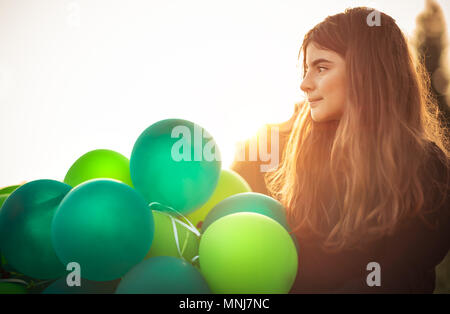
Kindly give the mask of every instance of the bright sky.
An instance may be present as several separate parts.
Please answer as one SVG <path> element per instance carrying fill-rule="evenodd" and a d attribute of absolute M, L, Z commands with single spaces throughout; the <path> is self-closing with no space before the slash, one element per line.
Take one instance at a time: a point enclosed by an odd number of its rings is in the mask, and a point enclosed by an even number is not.
<path fill-rule="evenodd" d="M 206 128 L 216 140 L 222 155 L 224 169 L 231 164 L 237 142 L 252 136 L 263 124 L 285 121 L 292 113 L 294 103 L 301 98 L 297 57 L 302 38 L 307 31 L 327 16 L 341 12 L 347 7 L 369 5 L 392 16 L 407 34 L 411 34 L 415 25 L 415 18 L 424 6 L 424 0 L 379 0 L 375 1 L 339 0 L 320 0 L 310 1 L 288 0 L 265 1 L 261 0 L 188 0 L 117 1 L 107 0 L 0 0 L 0 136 L 1 142 L 0 187 L 38 179 L 62 180 L 72 163 L 86 152 L 100 148 L 115 150 L 129 158 L 135 141 L 148 126 L 164 118 L 180 118 L 190 120 Z M 440 0 L 448 21 L 450 21 L 450 0 Z"/>

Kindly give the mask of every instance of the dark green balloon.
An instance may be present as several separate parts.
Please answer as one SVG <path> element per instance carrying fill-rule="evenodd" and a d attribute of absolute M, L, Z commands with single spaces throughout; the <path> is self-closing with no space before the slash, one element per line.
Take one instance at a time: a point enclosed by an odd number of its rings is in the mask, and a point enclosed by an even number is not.
<path fill-rule="evenodd" d="M 0 294 L 27 294 L 27 290 L 25 286 L 21 284 L 6 282 L 0 282 Z"/>
<path fill-rule="evenodd" d="M 0 195 L 5 194 L 10 194 L 19 187 L 22 185 L 11 185 L 13 186 L 8 186 L 1 189 L 0 190 Z"/>
<path fill-rule="evenodd" d="M 212 195 L 218 182 L 221 167 L 220 154 L 215 142 L 205 130 L 192 122 L 180 119 L 168 119 L 157 122 L 146 129 L 139 137 L 134 145 L 130 160 L 130 169 L 131 177 L 134 187 L 144 196 L 148 203 L 157 202 L 171 207 L 184 214 L 194 211 L 206 202 Z"/>
<path fill-rule="evenodd" d="M 74 188 L 62 201 L 55 215 L 52 226 L 52 238 L 56 253 L 62 262 L 66 265 L 71 262 L 75 262 L 80 265 L 81 277 L 96 281 L 107 281 L 114 280 L 122 276 L 138 263 L 143 260 L 150 248 L 153 239 L 154 229 L 153 215 L 144 198 L 136 191 L 127 185 L 116 181 L 104 179 L 95 179 L 83 183 Z"/>
<path fill-rule="evenodd" d="M 12 185 L 14 186 L 10 186 L 0 189 L 0 208 L 1 208 L 4 202 L 13 191 L 17 189 L 21 185 Z"/>
<path fill-rule="evenodd" d="M 7 199 L 3 205 L 0 214 L 0 245 L 1 251 L 5 258 L 12 267 L 20 273 L 33 278 L 40 279 L 54 279 L 62 276 L 65 272 L 65 267 L 60 261 L 55 253 L 51 238 L 51 228 L 52 220 L 59 204 L 66 194 L 70 191 L 71 187 L 64 183 L 52 180 L 37 180 L 25 184 L 14 191 Z"/>
<path fill-rule="evenodd" d="M 240 193 L 229 197 L 218 203 L 207 215 L 202 225 L 202 233 L 215 221 L 224 216 L 240 212 L 252 212 L 261 214 L 273 219 L 282 225 L 286 229 L 290 231 L 286 218 L 286 211 L 283 205 L 276 200 L 264 194 L 253 192 L 248 192 L 244 193 Z"/>
<path fill-rule="evenodd" d="M 123 277 L 116 291 L 117 294 L 211 294 L 208 285 L 198 269 L 186 262 L 178 258 L 170 256 L 158 256 L 145 260 L 134 268 Z"/>
<path fill-rule="evenodd" d="M 100 281 L 92 281 L 82 278 L 81 278 L 80 282 L 81 286 L 68 286 L 66 282 L 66 277 L 63 277 L 49 285 L 41 294 L 110 294 L 114 293 L 120 281 L 120 279 L 109 281 L 104 282 Z"/>

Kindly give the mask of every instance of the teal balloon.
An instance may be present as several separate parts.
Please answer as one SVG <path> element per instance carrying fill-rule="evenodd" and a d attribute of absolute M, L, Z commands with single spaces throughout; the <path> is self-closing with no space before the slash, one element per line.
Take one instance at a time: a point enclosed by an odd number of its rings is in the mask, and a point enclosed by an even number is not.
<path fill-rule="evenodd" d="M 6 260 L 16 271 L 30 277 L 38 279 L 53 279 L 58 278 L 65 273 L 65 267 L 58 258 L 53 247 L 51 236 L 51 226 L 54 215 L 61 201 L 71 189 L 69 185 L 53 180 L 37 180 L 25 184 L 17 189 L 7 198 L 0 211 L 0 249 Z"/>
<path fill-rule="evenodd" d="M 157 202 L 173 208 L 182 214 L 186 214 L 194 211 L 206 202 L 212 195 L 218 182 L 221 168 L 220 153 L 213 138 L 201 127 L 189 121 L 178 119 L 168 119 L 157 122 L 146 129 L 139 137 L 134 145 L 130 160 L 130 169 L 133 186 L 142 194 L 149 203 Z"/>
<path fill-rule="evenodd" d="M 210 294 L 211 292 L 205 280 L 198 269 L 185 261 L 175 257 L 167 256 L 153 257 L 144 261 L 135 267 L 123 277 L 116 291 L 117 294 Z"/>
<path fill-rule="evenodd" d="M 209 212 L 204 221 L 201 228 L 202 234 L 214 222 L 220 218 L 228 215 L 240 212 L 252 212 L 261 214 L 273 219 L 282 225 L 286 230 L 290 231 L 286 218 L 286 211 L 283 205 L 278 201 L 264 194 L 253 192 L 248 192 L 244 193 L 240 193 L 229 197 L 220 202 Z"/>
<path fill-rule="evenodd" d="M 10 186 L 0 189 L 0 208 L 1 208 L 4 202 L 13 191 L 17 189 L 21 185 L 12 185 L 14 186 Z"/>
<path fill-rule="evenodd" d="M 95 179 L 83 183 L 74 188 L 62 201 L 55 215 L 52 226 L 52 238 L 56 252 L 61 261 L 66 265 L 71 262 L 76 262 L 80 265 L 81 275 L 88 280 L 101 281 L 108 281 L 116 279 L 122 276 L 143 259 L 149 250 L 153 239 L 154 229 L 153 215 L 142 196 L 132 188 L 122 183 L 106 179 Z"/>
<path fill-rule="evenodd" d="M 110 281 L 101 282 L 103 281 L 93 281 L 82 278 L 80 280 L 80 286 L 70 286 L 66 283 L 67 278 L 63 277 L 54 282 L 45 289 L 41 294 L 110 294 L 114 293 L 121 279 Z"/>

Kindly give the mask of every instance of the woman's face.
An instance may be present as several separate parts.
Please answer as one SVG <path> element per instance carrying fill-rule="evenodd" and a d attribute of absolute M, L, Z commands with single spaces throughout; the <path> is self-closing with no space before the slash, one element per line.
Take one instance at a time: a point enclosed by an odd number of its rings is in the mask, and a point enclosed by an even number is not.
<path fill-rule="evenodd" d="M 347 101 L 346 92 L 346 84 L 345 61 L 340 55 L 330 50 L 319 49 L 314 43 L 310 43 L 306 49 L 306 74 L 300 86 L 307 96 L 309 104 L 311 108 L 311 116 L 314 121 L 318 122 L 322 122 L 340 119 Z"/>

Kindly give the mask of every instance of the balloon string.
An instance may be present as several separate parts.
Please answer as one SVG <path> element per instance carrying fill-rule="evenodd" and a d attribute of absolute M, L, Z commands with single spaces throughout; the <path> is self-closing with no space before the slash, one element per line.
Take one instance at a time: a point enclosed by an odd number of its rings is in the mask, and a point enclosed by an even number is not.
<path fill-rule="evenodd" d="M 174 238 L 178 253 L 180 258 L 184 259 L 183 255 L 182 255 L 184 251 L 184 247 L 183 250 L 180 250 L 178 234 L 175 222 L 176 222 L 176 218 L 175 220 L 170 214 L 165 212 L 159 211 L 162 214 L 170 218 L 173 228 Z"/>
<path fill-rule="evenodd" d="M 183 255 L 186 248 L 188 243 L 188 239 L 191 233 L 187 232 L 185 237 L 184 240 L 183 246 L 181 250 L 181 252 Z"/>
<path fill-rule="evenodd" d="M 0 279 L 0 282 L 5 282 L 16 283 L 25 284 L 23 285 L 28 286 L 28 283 L 22 280 L 18 279 Z"/>
<path fill-rule="evenodd" d="M 152 202 L 147 206 L 151 207 L 154 205 L 159 205 L 172 211 L 183 218 L 187 223 L 187 224 L 183 222 L 176 218 L 173 219 L 177 220 L 175 221 L 185 227 L 199 237 L 200 237 L 201 234 L 200 233 L 192 223 L 182 214 L 176 210 L 171 207 L 166 205 L 162 205 L 161 203 L 157 202 Z"/>
<path fill-rule="evenodd" d="M 41 285 L 46 284 L 52 281 L 53 280 L 48 280 L 46 281 L 42 281 L 37 283 L 33 283 L 33 287 L 34 285 L 36 287 Z"/>
<path fill-rule="evenodd" d="M 180 256 L 183 256 L 184 252 L 186 248 L 187 241 L 186 241 L 189 234 L 188 232 L 184 238 L 183 244 L 180 251 Z M 181 229 L 180 231 L 180 235 L 182 233 Z M 178 237 L 180 241 L 180 236 L 182 235 L 178 236 Z"/>
<path fill-rule="evenodd" d="M 154 205 L 159 205 L 169 209 L 174 212 L 181 216 L 187 221 L 189 225 L 186 224 L 174 217 L 170 214 L 162 211 L 158 211 L 164 215 L 168 216 L 171 220 L 173 228 L 175 242 L 179 256 L 184 260 L 185 260 L 183 254 L 187 246 L 188 241 L 187 241 L 190 234 L 188 232 L 184 240 L 183 246 L 180 250 L 180 245 L 179 240 L 178 233 L 176 225 L 176 222 L 180 224 L 193 233 L 198 236 L 200 236 L 200 233 L 186 217 L 171 207 L 169 206 L 163 205 L 157 202 L 153 202 L 148 205 L 150 208 Z M 194 262 L 197 257 L 198 259 L 198 255 L 191 260 L 191 262 Z"/>
<path fill-rule="evenodd" d="M 180 249 L 178 235 L 176 226 L 175 221 L 173 218 L 173 217 L 170 216 L 171 221 L 172 223 L 174 235 L 175 240 L 178 253 L 181 258 L 184 259 L 183 255 L 182 254 Z"/>
<path fill-rule="evenodd" d="M 177 248 L 178 254 L 179 252 L 179 257 L 183 259 L 184 261 L 184 257 L 183 255 L 187 245 L 187 240 L 190 234 L 189 232 L 187 233 L 185 238 L 184 241 L 183 246 L 180 251 L 179 239 L 178 232 L 175 222 L 177 221 L 173 217 L 169 215 L 172 222 L 174 235 L 175 241 Z"/>

